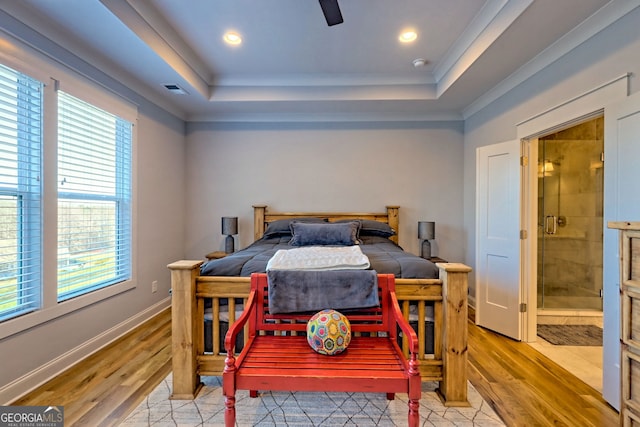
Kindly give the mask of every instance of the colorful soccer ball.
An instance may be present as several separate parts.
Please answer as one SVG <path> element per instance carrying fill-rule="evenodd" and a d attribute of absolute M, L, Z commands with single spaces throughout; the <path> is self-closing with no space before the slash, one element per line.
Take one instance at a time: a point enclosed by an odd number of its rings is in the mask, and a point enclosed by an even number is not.
<path fill-rule="evenodd" d="M 346 316 L 335 310 L 331 309 L 325 309 L 313 315 L 309 320 L 307 324 L 307 340 L 312 349 L 321 354 L 328 355 L 335 355 L 345 351 L 351 340 L 351 333 L 350 324 Z"/>

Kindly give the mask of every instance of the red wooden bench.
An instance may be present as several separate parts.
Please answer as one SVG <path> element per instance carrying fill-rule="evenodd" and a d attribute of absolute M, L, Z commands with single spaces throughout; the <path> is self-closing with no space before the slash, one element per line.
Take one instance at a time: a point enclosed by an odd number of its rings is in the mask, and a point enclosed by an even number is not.
<path fill-rule="evenodd" d="M 251 278 L 251 290 L 244 312 L 228 331 L 225 338 L 225 347 L 227 354 L 223 376 L 223 391 L 225 398 L 225 423 L 227 427 L 235 426 L 235 390 L 249 390 L 251 397 L 257 397 L 259 390 L 349 392 L 384 392 L 391 401 L 397 393 L 408 393 L 408 426 L 419 426 L 419 400 L 421 396 L 421 381 L 417 358 L 418 342 L 415 332 L 402 316 L 395 293 L 395 280 L 393 275 L 378 275 L 379 295 L 380 304 L 378 308 L 345 313 L 351 325 L 352 337 L 350 345 L 343 353 L 331 356 L 317 354 L 306 342 L 306 324 L 311 314 L 284 314 L 270 315 L 268 309 L 268 287 L 266 274 L 253 274 Z M 236 358 L 234 351 L 236 337 L 248 321 L 248 340 L 240 354 Z M 404 356 L 397 339 L 398 328 L 408 337 L 410 353 L 409 360 Z"/>

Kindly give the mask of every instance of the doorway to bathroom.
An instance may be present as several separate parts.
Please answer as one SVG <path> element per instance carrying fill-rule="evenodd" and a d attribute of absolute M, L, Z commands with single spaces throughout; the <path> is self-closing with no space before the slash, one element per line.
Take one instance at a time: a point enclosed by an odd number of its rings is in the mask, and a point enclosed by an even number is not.
<path fill-rule="evenodd" d="M 537 138 L 537 186 L 538 190 L 537 233 L 537 316 L 538 333 L 543 325 L 582 325 L 570 329 L 582 331 L 590 325 L 603 327 L 603 255 L 604 117 L 600 116 L 578 124 Z M 602 339 L 594 346 L 553 345 L 540 337 L 532 346 L 577 376 L 597 390 L 602 391 Z"/>
<path fill-rule="evenodd" d="M 600 116 L 574 126 L 538 138 L 538 218 L 537 236 L 538 240 L 537 269 L 537 302 L 539 323 L 549 323 L 540 318 L 546 315 L 563 318 L 562 323 L 593 323 L 586 319 L 582 322 L 571 317 L 602 317 L 603 254 L 604 118 Z"/>

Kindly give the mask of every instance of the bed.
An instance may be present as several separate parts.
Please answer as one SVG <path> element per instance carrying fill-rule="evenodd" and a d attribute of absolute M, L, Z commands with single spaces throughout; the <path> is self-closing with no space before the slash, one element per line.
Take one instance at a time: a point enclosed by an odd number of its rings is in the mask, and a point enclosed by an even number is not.
<path fill-rule="evenodd" d="M 397 243 L 397 235 L 394 227 L 385 222 L 377 220 L 344 218 L 332 220 L 325 216 L 308 216 L 295 218 L 284 218 L 269 222 L 262 235 L 246 248 L 220 259 L 212 259 L 201 266 L 201 276 L 249 276 L 253 273 L 265 273 L 268 261 L 279 251 L 315 245 L 357 245 L 370 261 L 369 269 L 386 274 L 394 274 L 396 278 L 438 278 L 438 270 L 434 263 L 403 250 Z M 329 230 L 328 233 L 320 234 L 322 230 Z"/>
<path fill-rule="evenodd" d="M 404 315 L 418 333 L 420 370 L 423 381 L 440 381 L 438 393 L 446 406 L 468 406 L 466 369 L 467 341 L 467 276 L 470 268 L 460 263 L 442 263 L 436 264 L 406 252 L 398 244 L 398 236 L 391 231 L 399 229 L 399 206 L 389 206 L 381 213 L 269 212 L 266 205 L 256 205 L 254 209 L 254 243 L 244 249 L 226 257 L 205 262 L 201 260 L 180 260 L 169 265 L 172 278 L 172 322 L 173 386 L 172 399 L 193 399 L 200 389 L 200 375 L 221 375 L 224 368 L 224 350 L 220 344 L 228 327 L 239 315 L 249 293 L 251 272 L 265 272 L 268 262 L 279 249 L 289 249 L 296 239 L 303 239 L 302 243 L 310 243 L 307 231 L 321 229 L 340 230 L 339 239 L 355 238 L 358 246 L 371 262 L 369 268 L 381 273 L 390 273 L 396 275 L 396 292 Z M 346 238 L 345 227 L 356 227 L 353 223 L 358 223 L 356 232 Z M 306 224 L 342 224 L 333 228 Z M 293 227 L 306 233 L 292 233 Z M 407 353 L 406 341 L 401 342 Z"/>

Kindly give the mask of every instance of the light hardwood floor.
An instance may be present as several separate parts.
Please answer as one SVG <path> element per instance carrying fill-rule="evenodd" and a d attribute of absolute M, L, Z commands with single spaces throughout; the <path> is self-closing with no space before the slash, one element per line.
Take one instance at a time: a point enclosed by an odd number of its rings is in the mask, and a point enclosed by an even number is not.
<path fill-rule="evenodd" d="M 598 392 L 525 343 L 517 342 L 476 326 L 470 321 L 469 326 L 468 373 L 469 379 L 482 396 L 487 400 L 508 426 L 522 427 L 547 426 L 605 427 L 618 425 L 618 413 L 604 401 Z M 170 311 L 167 310 L 98 353 L 92 356 L 15 402 L 16 405 L 64 405 L 66 426 L 117 426 L 171 370 Z"/>

